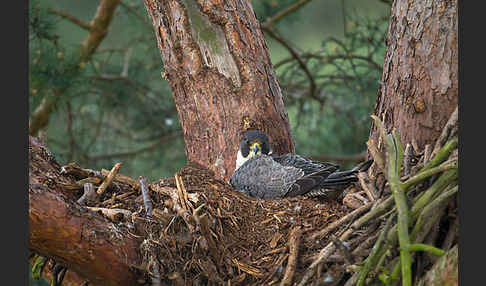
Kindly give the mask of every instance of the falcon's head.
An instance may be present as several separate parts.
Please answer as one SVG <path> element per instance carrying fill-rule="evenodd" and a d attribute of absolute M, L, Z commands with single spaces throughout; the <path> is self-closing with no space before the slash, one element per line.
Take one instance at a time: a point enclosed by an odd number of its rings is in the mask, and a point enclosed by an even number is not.
<path fill-rule="evenodd" d="M 269 155 L 272 153 L 270 148 L 269 139 L 265 132 L 258 130 L 249 130 L 244 133 L 240 142 L 240 147 L 238 151 L 235 170 L 242 166 L 246 161 L 255 156 L 262 154 Z"/>

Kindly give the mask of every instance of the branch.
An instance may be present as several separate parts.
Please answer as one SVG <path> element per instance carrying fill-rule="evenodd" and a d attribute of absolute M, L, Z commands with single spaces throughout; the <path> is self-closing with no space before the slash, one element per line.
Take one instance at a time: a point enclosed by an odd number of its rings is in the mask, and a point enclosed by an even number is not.
<path fill-rule="evenodd" d="M 98 6 L 97 11 L 94 17 L 90 23 L 91 29 L 89 34 L 85 41 L 82 44 L 80 52 L 80 61 L 83 62 L 88 61 L 91 56 L 100 44 L 105 37 L 108 31 L 108 28 L 110 24 L 115 11 L 117 7 L 121 0 L 102 0 Z"/>
<path fill-rule="evenodd" d="M 312 74 L 311 73 L 301 58 L 298 52 L 293 48 L 290 45 L 286 40 L 281 37 L 277 35 L 273 28 L 264 26 L 262 26 L 262 30 L 266 32 L 266 33 L 277 41 L 289 51 L 290 53 L 295 59 L 310 81 L 311 87 L 310 93 L 311 97 L 319 101 L 321 100 L 316 96 L 316 84 Z"/>
<path fill-rule="evenodd" d="M 299 248 L 300 240 L 302 232 L 299 226 L 295 226 L 292 230 L 290 234 L 289 243 L 289 255 L 286 270 L 283 278 L 279 286 L 288 286 L 292 285 L 292 282 L 296 268 L 297 264 Z"/>
<path fill-rule="evenodd" d="M 84 21 L 75 17 L 68 13 L 67 12 L 54 9 L 48 9 L 49 13 L 60 16 L 65 19 L 86 30 L 89 31 L 91 30 L 92 26 Z"/>
<path fill-rule="evenodd" d="M 49 94 L 45 96 L 42 100 L 40 104 L 32 114 L 31 119 L 29 123 L 29 135 L 33 136 L 37 136 L 38 132 L 46 126 L 47 126 L 51 113 L 59 97 L 59 92 L 53 95 Z"/>
<path fill-rule="evenodd" d="M 267 28 L 271 28 L 271 26 L 275 24 L 289 14 L 294 12 L 302 7 L 306 4 L 310 2 L 312 0 L 301 0 L 280 11 L 273 16 L 269 18 L 262 24 L 262 29 L 263 27 Z"/>
<path fill-rule="evenodd" d="M 139 241 L 132 237 L 123 226 L 116 226 L 100 215 L 81 206 L 70 199 L 70 192 L 64 193 L 61 183 L 70 181 L 74 183 L 72 177 L 63 175 L 59 172 L 59 167 L 48 154 L 48 150 L 30 137 L 29 142 L 29 200 L 29 248 L 43 256 L 50 257 L 59 263 L 74 271 L 95 285 L 137 285 L 138 276 L 133 270 L 139 266 L 139 258 L 137 253 Z M 56 183 L 46 185 L 42 182 L 53 181 Z"/>
<path fill-rule="evenodd" d="M 97 13 L 89 25 L 90 27 L 90 32 L 88 36 L 81 46 L 79 62 L 83 62 L 88 61 L 106 35 L 108 30 L 108 27 L 110 23 L 116 7 L 120 0 L 102 0 L 98 7 Z M 55 96 L 49 95 L 45 96 L 40 104 L 32 115 L 29 125 L 29 134 L 32 136 L 36 136 L 39 131 L 47 126 L 53 108 L 62 94 L 64 94 L 66 88 L 56 91 Z"/>
<path fill-rule="evenodd" d="M 89 161 L 93 161 L 109 159 L 117 158 L 130 157 L 140 154 L 140 153 L 149 152 L 153 150 L 159 145 L 163 143 L 165 143 L 178 137 L 182 134 L 178 132 L 173 134 L 161 137 L 156 142 L 151 145 L 137 150 L 125 152 L 108 154 L 97 155 L 91 156 L 87 156 L 85 159 Z"/>

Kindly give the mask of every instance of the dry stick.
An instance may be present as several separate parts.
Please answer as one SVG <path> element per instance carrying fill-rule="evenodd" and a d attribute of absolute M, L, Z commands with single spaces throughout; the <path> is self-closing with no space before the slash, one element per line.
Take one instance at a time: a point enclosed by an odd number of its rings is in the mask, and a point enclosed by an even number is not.
<path fill-rule="evenodd" d="M 131 218 L 132 212 L 128 210 L 124 209 L 120 209 L 114 208 L 113 209 L 109 208 L 91 207 L 86 207 L 89 209 L 96 212 L 97 211 L 101 211 L 103 215 L 104 215 L 110 218 L 111 220 L 116 221 L 117 221 L 117 216 L 122 215 L 124 215 L 123 216 L 125 220 L 129 220 Z"/>
<path fill-rule="evenodd" d="M 457 136 L 458 120 L 458 108 L 456 105 L 456 108 L 452 114 L 451 115 L 448 121 L 442 130 L 441 134 L 437 140 L 436 139 L 436 143 L 432 152 L 432 156 L 434 156 L 450 138 L 454 136 Z"/>
<path fill-rule="evenodd" d="M 95 190 L 94 192 L 94 187 L 92 183 L 87 183 L 85 184 L 84 185 L 84 193 L 77 201 L 79 204 L 84 205 L 88 205 L 96 201 L 97 196 Z"/>
<path fill-rule="evenodd" d="M 368 172 L 359 172 L 357 175 L 358 178 L 361 186 L 371 201 L 375 201 L 378 197 L 376 189 L 373 183 L 370 183 L 370 179 L 367 173 Z"/>
<path fill-rule="evenodd" d="M 296 268 L 299 249 L 300 239 L 302 234 L 300 226 L 296 226 L 291 230 L 289 242 L 289 255 L 287 265 L 284 276 L 279 286 L 288 286 L 292 285 L 292 282 Z"/>
<path fill-rule="evenodd" d="M 423 158 L 424 156 L 424 160 L 423 162 L 424 166 L 430 161 L 432 150 L 432 148 L 430 144 L 426 144 L 424 148 L 424 153 Z"/>
<path fill-rule="evenodd" d="M 150 218 L 152 218 L 152 214 L 153 208 L 151 200 L 149 196 L 148 191 L 146 177 L 142 176 L 139 176 L 139 180 L 142 192 L 143 199 L 144 205 L 146 212 L 146 216 Z"/>
<path fill-rule="evenodd" d="M 180 203 L 182 199 L 179 194 L 181 192 L 177 189 L 171 189 L 171 192 L 168 188 L 167 190 L 172 200 L 173 206 L 173 210 L 183 219 L 187 226 L 190 232 L 193 233 L 195 229 L 193 225 L 189 223 L 189 217 L 191 217 L 191 215 L 188 211 L 188 210 L 183 208 Z M 167 230 L 170 225 L 170 223 L 167 227 Z"/>
<path fill-rule="evenodd" d="M 176 184 L 179 198 L 180 200 L 181 206 L 186 210 L 188 210 L 187 202 L 188 198 L 186 189 L 185 188 L 182 180 L 180 176 L 176 174 L 175 177 Z"/>
<path fill-rule="evenodd" d="M 374 203 L 375 202 L 371 202 L 355 210 L 329 225 L 324 229 L 315 233 L 311 235 L 311 240 L 315 240 L 319 237 L 323 237 L 335 229 L 339 226 L 344 224 L 349 221 L 350 221 L 357 216 L 367 211 L 371 208 Z"/>
<path fill-rule="evenodd" d="M 316 260 L 309 266 L 304 275 L 298 286 L 304 286 L 308 281 L 314 274 L 318 265 L 319 265 L 331 255 L 333 254 L 336 249 L 334 242 L 330 242 L 329 244 L 320 251 L 318 256 Z M 349 229 L 338 238 L 342 241 L 346 241 L 352 235 L 354 230 L 353 229 Z"/>
<path fill-rule="evenodd" d="M 123 163 L 120 162 L 116 163 L 109 173 L 106 178 L 103 182 L 98 188 L 97 193 L 99 195 L 101 195 L 111 183 L 114 179 L 120 168 L 122 164 Z"/>
<path fill-rule="evenodd" d="M 374 140 L 370 139 L 366 142 L 366 144 L 370 153 L 373 158 L 374 162 L 377 164 L 381 171 L 385 172 L 385 160 L 382 153 L 380 152 L 379 152 L 378 148 L 375 143 Z"/>
<path fill-rule="evenodd" d="M 342 254 L 345 261 L 348 265 L 352 265 L 354 260 L 349 250 L 344 244 L 344 243 L 335 236 L 331 234 L 330 238 Z"/>
<path fill-rule="evenodd" d="M 414 153 L 412 145 L 409 143 L 407 143 L 406 146 L 403 156 L 403 176 L 406 176 L 410 174 L 412 160 L 415 154 Z"/>

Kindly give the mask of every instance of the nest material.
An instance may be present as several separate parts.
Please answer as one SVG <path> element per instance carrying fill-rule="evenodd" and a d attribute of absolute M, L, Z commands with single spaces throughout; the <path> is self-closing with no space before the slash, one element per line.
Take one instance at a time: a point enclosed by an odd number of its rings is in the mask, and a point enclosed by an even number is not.
<path fill-rule="evenodd" d="M 150 276 L 152 284 L 194 285 L 291 285 L 295 282 L 304 285 L 311 280 L 313 285 L 353 285 L 368 278 L 376 279 L 377 272 L 386 265 L 392 279 L 397 279 L 392 272 L 397 266 L 398 253 L 396 239 L 395 211 L 384 164 L 384 153 L 372 152 L 376 163 L 374 167 L 383 170 L 370 177 L 366 174 L 360 174 L 360 180 L 350 188 L 343 200 L 323 200 L 316 198 L 299 197 L 271 200 L 262 200 L 249 197 L 232 189 L 230 185 L 215 179 L 212 172 L 201 166 L 190 164 L 178 172 L 174 177 L 160 180 L 147 185 L 153 208 L 149 218 L 144 206 L 139 182 L 123 175 L 112 176 L 113 182 L 97 199 L 97 203 L 90 206 L 94 211 L 96 207 L 115 222 L 128 226 L 134 236 L 141 239 L 140 254 L 143 259 L 143 268 Z M 411 213 L 415 225 L 413 235 L 435 246 L 439 240 L 447 251 L 459 238 L 452 222 L 447 230 L 433 236 L 433 224 L 445 224 L 439 219 L 447 211 L 449 216 L 453 216 L 458 208 L 453 204 L 446 207 L 457 190 L 457 182 L 453 174 L 457 172 L 457 139 L 450 139 L 457 135 L 457 116 L 455 111 L 433 149 L 426 146 L 423 152 L 408 146 L 403 158 L 404 162 L 401 181 L 412 204 Z M 111 172 L 102 169 L 101 174 L 71 165 L 63 167 L 64 171 L 77 177 L 80 183 L 89 178 L 96 184 L 100 183 L 99 177 L 107 178 Z M 433 186 L 440 180 L 444 182 L 440 189 Z M 428 262 L 419 256 L 418 261 L 422 264 Z M 367 145 L 372 150 L 378 149 L 371 143 Z M 434 212 L 434 220 L 426 218 Z M 352 267 L 361 264 L 361 269 Z M 429 262 L 433 263 L 435 258 L 431 257 Z M 424 267 L 416 273 L 423 273 Z"/>
<path fill-rule="evenodd" d="M 338 200 L 325 200 L 316 198 L 298 197 L 273 200 L 262 200 L 249 197 L 235 190 L 228 184 L 215 179 L 212 172 L 202 166 L 189 164 L 173 177 L 159 180 L 148 185 L 149 195 L 153 205 L 152 216 L 148 217 L 143 203 L 140 182 L 117 173 L 112 183 L 88 208 L 101 212 L 114 222 L 128 227 L 133 235 L 141 239 L 140 250 L 144 268 L 154 281 L 160 280 L 162 284 L 187 285 L 217 285 L 230 283 L 234 285 L 271 285 L 280 282 L 286 285 L 301 278 L 304 272 L 317 258 L 319 251 L 349 228 L 349 224 L 338 224 L 338 220 L 348 217 L 352 209 Z M 345 272 L 346 253 L 341 252 L 329 258 L 335 265 L 323 264 L 317 274 L 320 279 L 341 279 Z M 87 178 L 108 177 L 110 171 L 104 170 L 98 173 L 71 164 L 63 167 L 64 172 L 75 175 L 81 181 Z M 370 232 L 363 231 L 350 236 L 346 248 L 354 249 L 368 238 Z M 364 248 L 373 246 L 368 242 L 353 255 L 355 262 L 359 262 L 369 253 Z M 372 230 L 377 229 L 375 224 L 366 228 Z M 351 193 L 356 193 L 357 183 Z"/>
<path fill-rule="evenodd" d="M 140 223 L 149 240 L 142 249 L 151 266 L 158 265 L 161 277 L 180 277 L 185 284 L 192 280 L 195 284 L 222 284 L 231 281 L 231 285 L 272 284 L 283 279 L 289 258 L 291 245 L 298 244 L 298 260 L 294 265 L 296 276 L 303 272 L 315 258 L 316 253 L 328 243 L 329 237 L 320 237 L 316 239 L 308 239 L 312 233 L 324 229 L 329 224 L 346 215 L 351 210 L 337 201 L 323 201 L 302 197 L 274 200 L 261 200 L 248 197 L 232 189 L 229 185 L 214 179 L 210 171 L 199 167 L 189 166 L 180 170 L 175 177 L 154 182 L 150 186 L 155 207 L 154 212 L 154 222 Z M 299 239 L 290 244 L 292 230 L 299 233 Z"/>

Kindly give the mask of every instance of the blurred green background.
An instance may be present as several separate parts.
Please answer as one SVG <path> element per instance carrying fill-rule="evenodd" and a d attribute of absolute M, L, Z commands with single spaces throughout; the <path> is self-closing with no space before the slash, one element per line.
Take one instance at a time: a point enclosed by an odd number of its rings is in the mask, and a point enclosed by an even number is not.
<path fill-rule="evenodd" d="M 110 169 L 116 162 L 123 161 L 122 173 L 135 177 L 143 174 L 151 180 L 171 176 L 185 164 L 183 140 L 169 85 L 160 76 L 164 69 L 150 22 L 142 2 L 123 0 L 117 9 L 108 34 L 89 63 L 77 68 L 77 49 L 89 32 L 51 12 L 52 10 L 63 11 L 88 23 L 94 15 L 100 1 L 88 0 L 82 1 L 55 0 L 31 1 L 29 15 L 29 109 L 31 113 L 38 107 L 43 97 L 61 91 L 44 136 L 49 147 L 61 164 L 75 162 L 84 168 L 97 169 Z M 285 101 L 298 153 L 308 156 L 340 156 L 360 153 L 364 150 L 370 126 L 369 114 L 373 112 L 384 57 L 387 23 L 390 5 L 378 0 L 312 1 L 273 26 L 280 36 L 298 51 L 313 77 L 317 88 L 311 95 L 309 79 L 285 47 L 271 37 L 265 35 Z M 261 1 L 252 1 L 256 15 L 261 22 L 297 1 Z M 120 76 L 126 62 L 129 62 L 126 80 L 114 77 Z M 337 162 L 345 166 L 352 162 Z"/>
<path fill-rule="evenodd" d="M 80 66 L 78 60 L 78 48 L 89 32 L 55 14 L 61 10 L 88 23 L 94 15 L 100 1 L 44 0 L 29 0 L 29 110 L 32 115 L 44 97 L 54 94 L 59 95 L 45 132 L 40 134 L 61 165 L 74 161 L 86 169 L 111 169 L 116 162 L 123 162 L 121 173 L 134 177 L 143 175 L 152 180 L 171 176 L 185 164 L 184 143 L 169 85 L 160 75 L 164 70 L 151 24 L 142 2 L 137 0 L 123 0 L 117 9 L 108 33 L 90 61 Z M 381 77 L 390 4 L 379 0 L 348 0 L 314 1 L 310 2 L 274 25 L 276 35 L 297 51 L 316 84 L 313 91 L 310 79 L 284 46 L 266 33 L 266 38 L 270 54 L 282 91 L 298 153 L 305 156 L 326 157 L 358 154 L 364 150 L 371 122 L 369 116 L 373 111 Z M 254 10 L 261 23 L 298 0 L 252 0 Z M 44 280 L 30 280 L 32 285 L 47 285 Z M 348 167 L 355 162 L 335 161 L 344 167 Z M 124 68 L 127 72 L 126 77 L 121 77 Z"/>

